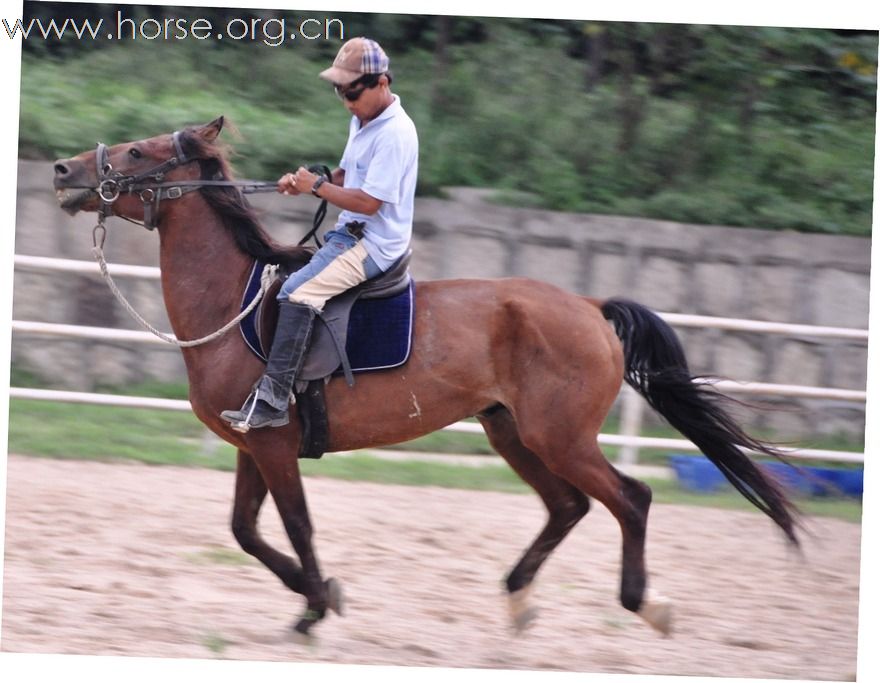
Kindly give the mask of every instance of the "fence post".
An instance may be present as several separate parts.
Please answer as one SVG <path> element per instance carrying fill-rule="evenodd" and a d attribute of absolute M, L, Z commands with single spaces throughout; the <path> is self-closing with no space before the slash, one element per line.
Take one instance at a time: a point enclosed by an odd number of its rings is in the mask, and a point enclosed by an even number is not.
<path fill-rule="evenodd" d="M 643 408 L 643 402 L 641 398 L 628 384 L 623 390 L 620 427 L 620 434 L 626 437 L 640 436 Z M 623 466 L 638 464 L 639 446 L 628 444 L 621 447 L 618 457 L 619 464 Z"/>

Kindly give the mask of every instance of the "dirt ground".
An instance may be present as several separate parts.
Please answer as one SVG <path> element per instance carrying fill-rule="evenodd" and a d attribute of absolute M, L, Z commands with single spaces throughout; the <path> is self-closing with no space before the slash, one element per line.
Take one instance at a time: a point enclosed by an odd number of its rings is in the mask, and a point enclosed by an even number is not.
<path fill-rule="evenodd" d="M 309 647 L 291 642 L 287 629 L 304 605 L 264 568 L 239 552 L 228 526 L 234 475 L 207 470 L 48 460 L 9 456 L 1 651 L 448 667 L 747 677 L 855 680 L 860 526 L 827 519 L 811 519 L 803 560 L 788 548 L 769 520 L 757 513 L 658 505 L 653 507 L 648 537 L 648 564 L 652 585 L 675 602 L 675 635 L 662 638 L 617 603 L 620 534 L 614 519 L 598 505 L 548 561 L 537 579 L 533 599 L 541 614 L 530 630 L 515 638 L 510 629 L 500 580 L 544 522 L 544 510 L 535 496 L 379 485 L 312 478 L 306 483 L 323 571 L 341 581 L 346 597 L 346 616 L 331 616 L 317 627 L 318 641 Z M 271 502 L 261 515 L 264 533 L 277 548 L 289 549 Z"/>

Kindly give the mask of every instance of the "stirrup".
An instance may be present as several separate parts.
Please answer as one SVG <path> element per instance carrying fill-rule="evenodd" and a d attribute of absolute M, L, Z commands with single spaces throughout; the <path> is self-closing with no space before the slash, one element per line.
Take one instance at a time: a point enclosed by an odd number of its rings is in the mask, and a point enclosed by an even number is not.
<path fill-rule="evenodd" d="M 223 411 L 219 417 L 229 423 L 233 430 L 243 434 L 247 433 L 253 428 L 280 427 L 289 424 L 289 415 L 288 410 L 277 410 L 267 403 L 268 409 L 258 413 L 259 423 L 253 425 L 253 420 L 259 401 L 259 390 L 255 389 L 245 402 L 241 410 L 233 411 Z M 252 401 L 246 415 L 244 413 L 246 404 L 253 396 Z"/>
<path fill-rule="evenodd" d="M 249 411 L 244 421 L 232 425 L 233 430 L 243 433 L 247 433 L 251 428 L 250 422 L 259 400 L 259 390 L 255 390 L 253 393 L 253 400 Z"/>
<path fill-rule="evenodd" d="M 251 428 L 250 422 L 257 405 L 259 394 L 259 390 L 254 390 L 245 401 L 244 405 L 247 405 L 248 400 L 252 399 L 250 408 L 247 414 L 243 420 L 236 421 L 225 418 L 229 422 L 232 429 L 240 433 L 245 434 L 249 432 Z M 220 417 L 224 417 L 222 413 Z M 236 412 L 242 412 L 241 410 Z"/>

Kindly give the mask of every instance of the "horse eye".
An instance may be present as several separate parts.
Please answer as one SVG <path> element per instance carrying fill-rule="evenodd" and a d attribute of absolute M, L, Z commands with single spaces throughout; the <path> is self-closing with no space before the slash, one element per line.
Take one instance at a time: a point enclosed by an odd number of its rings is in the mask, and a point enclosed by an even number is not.
<path fill-rule="evenodd" d="M 142 153 L 136 148 L 131 148 L 129 151 L 130 156 L 136 159 L 140 159 L 142 157 Z"/>

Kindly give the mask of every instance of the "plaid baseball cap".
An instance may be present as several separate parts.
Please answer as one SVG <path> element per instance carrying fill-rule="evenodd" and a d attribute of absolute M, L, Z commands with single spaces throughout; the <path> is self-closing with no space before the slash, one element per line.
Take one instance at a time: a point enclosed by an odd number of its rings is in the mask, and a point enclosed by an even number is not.
<path fill-rule="evenodd" d="M 333 83 L 345 86 L 366 74 L 382 74 L 389 70 L 389 60 L 384 51 L 376 41 L 363 37 L 357 37 L 346 42 L 340 49 L 331 67 L 321 72 L 320 77 Z"/>

